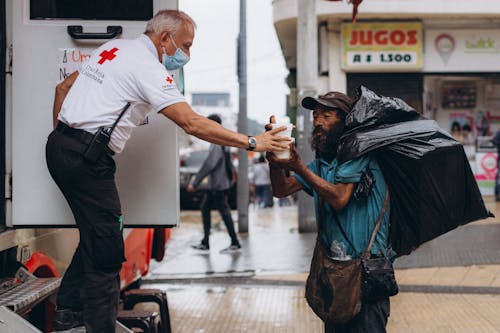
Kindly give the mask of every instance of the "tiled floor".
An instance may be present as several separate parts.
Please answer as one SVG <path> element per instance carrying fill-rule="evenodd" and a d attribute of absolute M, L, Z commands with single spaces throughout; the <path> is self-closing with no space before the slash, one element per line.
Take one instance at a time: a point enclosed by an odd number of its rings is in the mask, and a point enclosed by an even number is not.
<path fill-rule="evenodd" d="M 308 307 L 304 297 L 304 287 L 314 236 L 310 234 L 302 235 L 296 232 L 296 211 L 293 206 L 282 209 L 275 208 L 265 210 L 250 209 L 250 234 L 242 236 L 243 251 L 237 255 L 222 255 L 217 252 L 228 240 L 225 230 L 219 226 L 218 217 L 214 212 L 214 229 L 211 237 L 212 247 L 210 252 L 202 254 L 190 249 L 189 245 L 198 241 L 201 235 L 201 224 L 198 211 L 182 212 L 183 221 L 179 229 L 174 230 L 166 261 L 152 266 L 152 274 L 146 278 L 143 287 L 167 289 L 173 333 L 219 333 L 242 332 L 262 333 L 281 332 L 319 333 L 323 331 L 321 322 Z M 388 333 L 500 333 L 500 252 L 494 248 L 499 244 L 491 238 L 493 233 L 498 233 L 499 219 L 490 219 L 470 224 L 475 235 L 483 235 L 477 246 L 488 246 L 488 250 L 477 255 L 473 241 L 467 243 L 467 237 L 473 234 L 465 229 L 459 237 L 465 240 L 449 239 L 430 244 L 419 258 L 409 258 L 406 268 L 397 270 L 396 275 L 402 291 L 391 299 L 391 314 L 387 327 Z M 447 254 L 442 254 L 442 245 L 455 244 L 461 246 L 467 244 L 468 248 L 461 252 L 468 261 L 481 260 L 479 264 L 460 265 L 451 248 L 446 248 Z M 486 198 L 488 208 L 500 217 L 500 204 Z M 409 292 L 417 287 L 422 287 L 422 292 Z M 449 263 L 443 266 L 432 266 L 437 262 Z M 225 279 L 224 275 L 237 276 L 231 280 Z M 419 267 L 419 263 L 430 264 Z"/>
<path fill-rule="evenodd" d="M 308 307 L 304 297 L 304 289 L 300 287 L 225 286 L 189 285 L 166 286 L 165 284 L 146 285 L 146 287 L 167 288 L 173 332 L 192 333 L 228 333 L 233 332 L 272 333 L 319 333 L 323 331 L 321 322 Z M 391 299 L 391 314 L 387 328 L 388 333 L 441 333 L 445 332 L 456 333 L 500 333 L 500 317 L 497 312 L 500 307 L 500 295 L 425 293 L 406 293 L 402 292 Z"/>

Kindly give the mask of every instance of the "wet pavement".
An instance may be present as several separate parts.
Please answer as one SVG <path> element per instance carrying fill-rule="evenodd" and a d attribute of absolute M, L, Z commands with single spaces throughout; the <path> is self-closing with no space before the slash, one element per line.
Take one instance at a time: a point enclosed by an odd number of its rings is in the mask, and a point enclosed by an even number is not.
<path fill-rule="evenodd" d="M 229 245 L 229 238 L 217 213 L 213 212 L 213 228 L 210 242 L 211 250 L 205 253 L 192 249 L 191 245 L 199 242 L 202 236 L 201 216 L 197 211 L 181 211 L 181 226 L 173 230 L 163 262 L 153 264 L 150 273 L 143 281 L 143 287 L 167 289 L 174 332 L 323 332 L 321 323 L 308 307 L 304 298 L 304 286 L 315 240 L 315 234 L 298 234 L 297 229 L 297 206 L 283 207 L 276 206 L 272 208 L 258 209 L 251 206 L 249 212 L 249 234 L 240 235 L 242 247 L 241 253 L 222 254 L 218 251 Z M 423 245 L 410 255 L 399 258 L 395 265 L 400 293 L 391 299 L 391 315 L 388 325 L 388 332 L 500 332 L 500 244 L 500 218 L 491 218 L 463 226 Z M 500 217 L 500 205 L 487 198 L 486 202 L 490 210 Z M 233 211 L 233 217 L 237 219 L 237 213 Z"/>
<path fill-rule="evenodd" d="M 315 239 L 315 233 L 300 234 L 297 230 L 297 206 L 268 208 L 259 210 L 252 206 L 249 210 L 249 234 L 239 235 L 242 248 L 240 252 L 229 254 L 222 254 L 218 252 L 230 244 L 230 239 L 217 212 L 212 212 L 213 225 L 210 240 L 210 251 L 206 252 L 193 249 L 190 246 L 199 243 L 203 235 L 200 212 L 195 211 L 181 211 L 181 226 L 173 230 L 172 239 L 169 243 L 164 261 L 152 269 L 153 276 L 171 275 L 207 275 L 233 273 L 253 273 L 304 272 L 308 271 Z M 233 210 L 233 219 L 237 220 L 237 212 Z"/>
<path fill-rule="evenodd" d="M 238 273 L 266 274 L 284 272 L 308 272 L 316 235 L 312 233 L 300 234 L 297 230 L 297 206 L 278 207 L 258 210 L 252 205 L 249 210 L 249 234 L 239 235 L 243 250 L 232 254 L 219 254 L 220 250 L 228 246 L 230 241 L 220 218 L 216 212 L 212 212 L 213 229 L 210 239 L 210 251 L 193 250 L 190 246 L 199 243 L 202 237 L 201 215 L 196 211 L 181 211 L 181 226 L 173 230 L 172 238 L 168 245 L 166 256 L 161 264 L 153 266 L 151 277 L 183 275 L 187 276 Z M 483 265 L 500 264 L 500 228 L 497 219 L 492 218 L 467 224 L 424 244 L 410 255 L 396 259 L 395 268 L 402 268 Z M 500 217 L 500 205 L 490 200 L 486 203 L 490 210 Z M 237 220 L 237 212 L 233 210 L 233 218 Z"/>
<path fill-rule="evenodd" d="M 488 220 L 483 222 L 470 224 L 460 227 L 425 244 L 415 251 L 410 255 L 402 257 L 396 260 L 396 268 L 403 268 L 428 267 L 442 266 L 483 265 L 500 264 L 500 226 Z"/>

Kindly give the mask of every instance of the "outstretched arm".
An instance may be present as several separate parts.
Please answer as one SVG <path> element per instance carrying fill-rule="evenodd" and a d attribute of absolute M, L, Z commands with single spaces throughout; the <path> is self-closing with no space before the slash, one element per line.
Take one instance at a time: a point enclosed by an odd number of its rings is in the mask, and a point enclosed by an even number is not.
<path fill-rule="evenodd" d="M 244 149 L 248 148 L 248 136 L 244 134 L 235 132 L 227 129 L 223 127 L 219 124 L 197 113 L 185 102 L 173 104 L 161 110 L 161 113 L 173 121 L 188 134 L 193 135 L 203 140 L 220 145 L 227 146 L 231 146 Z M 285 137 L 274 135 L 286 129 L 286 127 L 282 127 L 271 131 L 265 132 L 255 136 L 257 140 L 257 145 L 254 151 L 259 152 L 272 151 L 281 151 L 287 148 L 291 139 Z"/>

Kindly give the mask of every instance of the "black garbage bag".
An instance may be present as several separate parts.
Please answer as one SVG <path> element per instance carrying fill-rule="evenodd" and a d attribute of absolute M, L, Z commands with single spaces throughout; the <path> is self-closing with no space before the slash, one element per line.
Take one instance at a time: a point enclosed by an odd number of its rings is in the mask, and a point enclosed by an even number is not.
<path fill-rule="evenodd" d="M 399 256 L 408 254 L 422 244 L 460 226 L 473 221 L 494 216 L 486 208 L 464 151 L 463 146 L 439 127 L 435 121 L 426 119 L 400 99 L 380 96 L 362 86 L 358 90 L 359 97 L 346 119 L 346 133 L 341 137 L 337 158 L 340 163 L 359 157 L 370 152 L 375 152 L 391 194 L 391 221 L 390 238 L 393 249 Z"/>
<path fill-rule="evenodd" d="M 402 122 L 421 118 L 420 114 L 402 100 L 398 98 L 380 96 L 363 86 L 358 87 L 358 98 L 353 108 L 353 111 L 348 114 L 346 118 L 346 130 L 358 129 L 369 127 L 376 125 L 384 125 Z"/>

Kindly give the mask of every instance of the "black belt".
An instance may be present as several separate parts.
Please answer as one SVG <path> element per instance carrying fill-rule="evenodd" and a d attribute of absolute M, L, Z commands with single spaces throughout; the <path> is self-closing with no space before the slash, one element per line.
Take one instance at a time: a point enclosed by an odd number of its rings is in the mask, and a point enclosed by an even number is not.
<path fill-rule="evenodd" d="M 94 136 L 93 134 L 84 130 L 80 129 L 73 128 L 60 121 L 59 120 L 56 130 L 61 133 L 65 135 L 73 138 L 86 145 L 88 145 L 92 140 Z M 111 155 L 114 155 L 114 151 L 112 151 L 109 147 L 105 147 L 105 152 Z"/>

